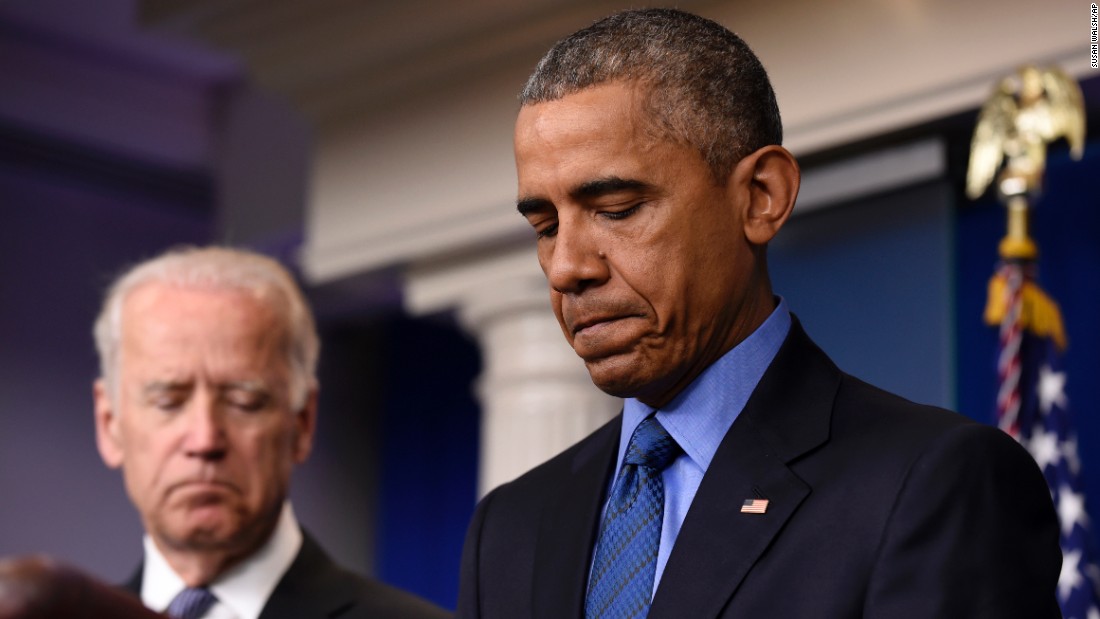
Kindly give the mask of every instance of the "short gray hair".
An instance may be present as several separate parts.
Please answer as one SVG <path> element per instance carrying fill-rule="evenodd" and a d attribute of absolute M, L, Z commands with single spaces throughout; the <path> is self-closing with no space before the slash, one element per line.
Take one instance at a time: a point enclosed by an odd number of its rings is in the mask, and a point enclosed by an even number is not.
<path fill-rule="evenodd" d="M 615 13 L 559 41 L 541 60 L 519 96 L 522 106 L 555 100 L 593 86 L 619 80 L 644 86 L 650 117 L 665 137 L 699 150 L 718 182 L 725 179 L 740 159 L 763 146 L 782 144 L 782 125 L 773 88 L 759 59 L 742 39 L 716 22 L 675 9 L 642 9 Z"/>
<path fill-rule="evenodd" d="M 316 383 L 316 372 L 320 343 L 312 313 L 301 291 L 291 274 L 274 259 L 246 250 L 220 246 L 198 247 L 188 246 L 173 249 L 131 267 L 116 278 L 109 288 L 94 327 L 94 337 L 99 357 L 101 377 L 107 385 L 112 400 L 117 394 L 117 372 L 121 333 L 122 309 L 126 297 L 135 289 L 145 284 L 158 283 L 190 288 L 243 291 L 272 308 L 285 322 L 289 335 L 285 351 L 290 373 L 289 393 L 293 408 L 298 409 L 304 405 L 309 391 Z"/>

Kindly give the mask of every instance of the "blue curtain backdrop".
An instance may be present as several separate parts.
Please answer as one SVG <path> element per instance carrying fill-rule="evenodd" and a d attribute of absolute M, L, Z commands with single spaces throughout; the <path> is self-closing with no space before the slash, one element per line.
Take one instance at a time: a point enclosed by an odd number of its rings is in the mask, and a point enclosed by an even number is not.
<path fill-rule="evenodd" d="M 769 249 L 769 264 L 775 293 L 783 295 L 810 335 L 843 370 L 878 386 L 919 402 L 953 408 L 952 319 L 952 190 L 947 180 L 935 180 L 816 211 L 791 219 Z"/>
<path fill-rule="evenodd" d="M 450 324 L 394 318 L 383 325 L 382 368 L 383 409 L 377 535 L 377 574 L 382 580 L 417 593 L 448 609 L 456 607 L 459 565 L 466 528 L 475 506 L 479 427 L 479 407 L 473 396 L 473 385 L 482 368 L 477 347 Z"/>

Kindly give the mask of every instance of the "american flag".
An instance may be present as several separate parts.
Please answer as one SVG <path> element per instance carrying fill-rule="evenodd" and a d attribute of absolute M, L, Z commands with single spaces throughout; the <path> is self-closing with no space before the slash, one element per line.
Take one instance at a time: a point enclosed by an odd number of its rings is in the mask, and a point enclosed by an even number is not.
<path fill-rule="evenodd" d="M 748 499 L 744 501 L 740 511 L 743 513 L 762 514 L 766 512 L 769 502 L 767 499 Z"/>
<path fill-rule="evenodd" d="M 998 424 L 1028 449 L 1042 470 L 1048 484 L 1060 519 L 1063 562 L 1057 592 L 1064 619 L 1100 619 L 1100 573 L 1092 551 L 1090 523 L 1086 513 L 1077 437 L 1066 392 L 1067 377 L 1061 363 L 1065 339 L 1058 307 L 1033 281 L 1027 265 L 1009 263 L 1004 266 L 990 285 L 990 302 L 985 319 L 992 323 L 1001 322 L 1001 348 L 998 363 L 1000 386 L 998 397 Z"/>

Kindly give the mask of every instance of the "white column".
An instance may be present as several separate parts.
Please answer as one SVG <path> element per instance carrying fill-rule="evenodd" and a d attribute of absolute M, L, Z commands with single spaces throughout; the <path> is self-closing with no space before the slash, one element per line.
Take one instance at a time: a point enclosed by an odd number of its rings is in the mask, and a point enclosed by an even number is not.
<path fill-rule="evenodd" d="M 482 406 L 482 419 L 479 490 L 482 495 L 498 485 L 516 477 L 576 442 L 614 416 L 621 409 L 621 400 L 602 393 L 592 383 L 584 366 L 565 340 L 550 308 L 547 284 L 531 248 L 482 254 L 479 258 L 409 269 L 406 280 L 406 306 L 412 314 L 425 314 L 456 308 L 461 324 L 475 335 L 482 351 L 483 371 L 474 390 Z"/>

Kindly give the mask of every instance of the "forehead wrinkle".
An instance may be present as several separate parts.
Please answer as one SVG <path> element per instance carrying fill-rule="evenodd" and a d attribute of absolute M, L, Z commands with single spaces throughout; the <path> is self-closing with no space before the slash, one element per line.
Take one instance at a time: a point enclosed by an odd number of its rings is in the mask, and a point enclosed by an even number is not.
<path fill-rule="evenodd" d="M 526 105 L 521 108 L 518 120 L 528 117 L 525 122 L 517 123 L 517 138 L 522 137 L 525 142 L 543 142 L 538 148 L 546 148 L 546 144 L 561 141 L 563 136 L 572 142 L 585 142 L 590 134 L 583 127 L 600 128 L 621 118 L 627 119 L 634 128 L 633 133 L 656 141 L 668 141 L 662 133 L 657 131 L 647 105 L 647 96 L 644 90 L 631 82 L 613 81 L 591 86 L 568 94 L 560 98 Z M 600 91 L 623 90 L 627 96 L 615 99 L 613 105 L 608 105 L 606 99 L 598 97 Z"/>

